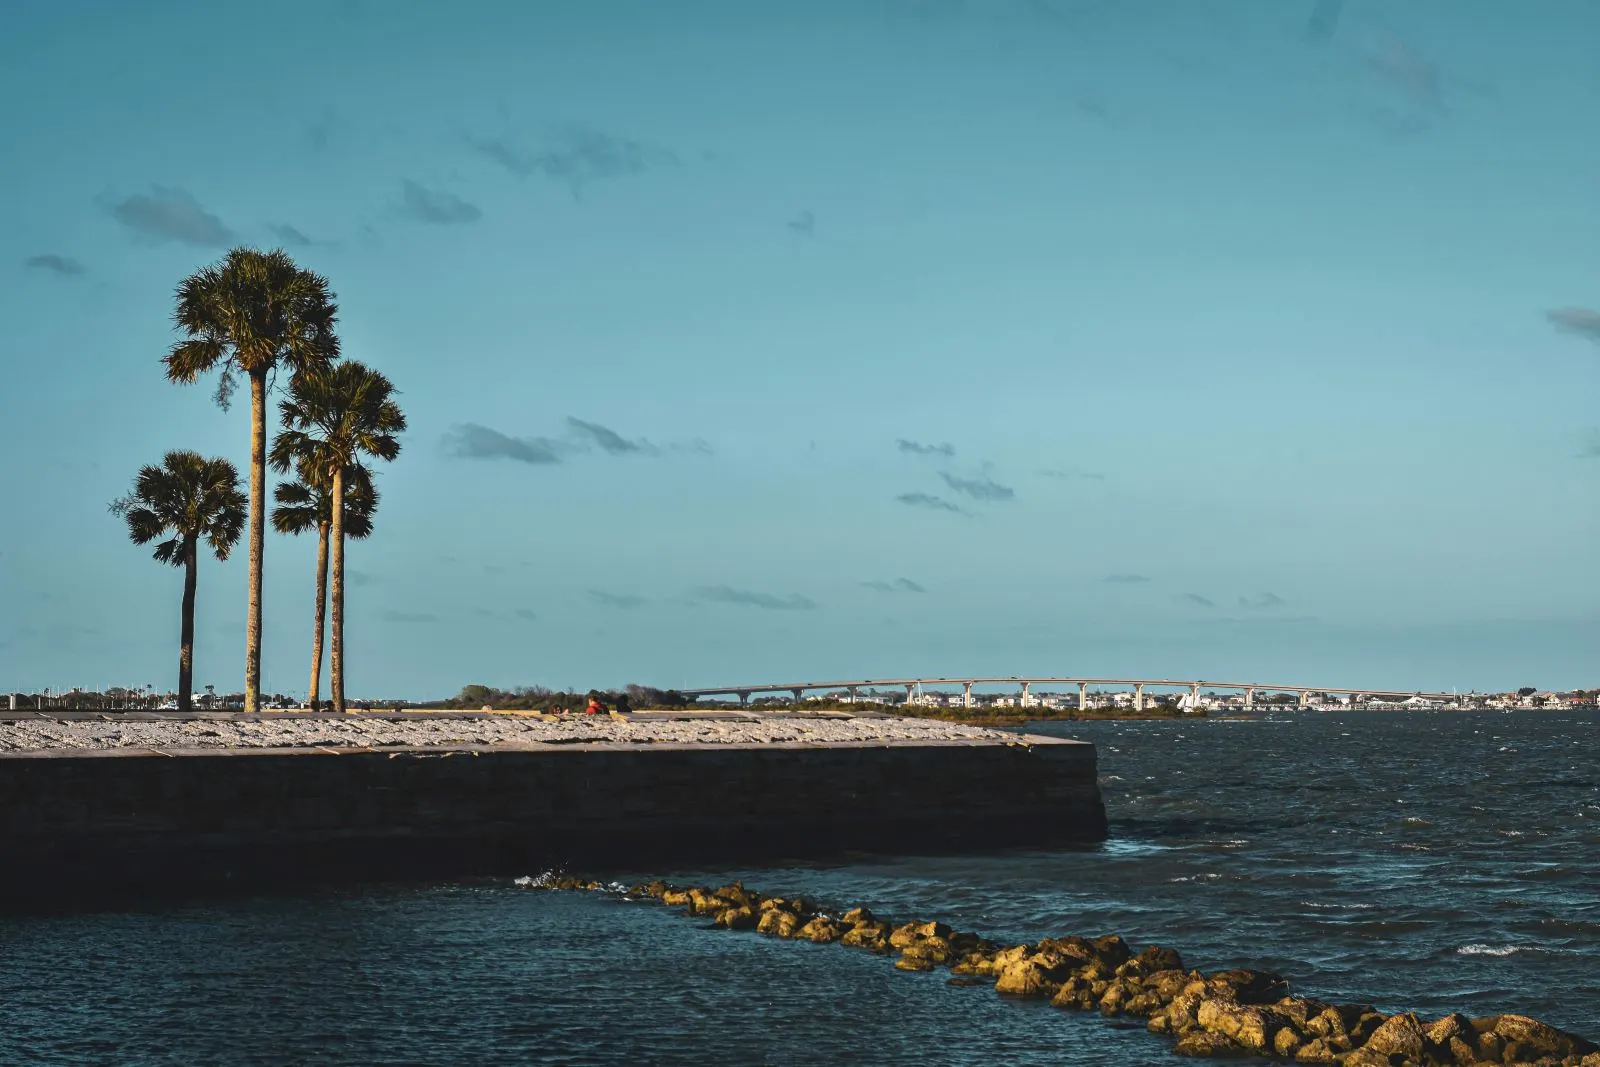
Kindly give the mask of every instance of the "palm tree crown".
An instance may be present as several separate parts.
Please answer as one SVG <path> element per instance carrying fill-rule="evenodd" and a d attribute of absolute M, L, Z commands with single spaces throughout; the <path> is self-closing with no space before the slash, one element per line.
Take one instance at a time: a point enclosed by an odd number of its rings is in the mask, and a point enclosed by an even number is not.
<path fill-rule="evenodd" d="M 273 492 L 277 504 L 271 515 L 273 528 L 281 534 L 294 535 L 315 531 L 332 521 L 332 495 L 329 480 L 319 466 L 302 458 L 297 464 L 297 481 L 279 483 Z M 345 471 L 343 514 L 343 533 L 353 539 L 365 539 L 371 535 L 380 495 L 372 481 L 370 469 L 355 463 Z"/>
<path fill-rule="evenodd" d="M 153 555 L 158 561 L 175 566 L 184 565 L 189 542 L 207 541 L 218 560 L 226 560 L 243 529 L 247 502 L 238 485 L 238 472 L 230 461 L 220 458 L 206 459 L 196 452 L 177 450 L 167 453 L 160 466 L 144 466 L 138 473 L 132 493 L 112 503 L 112 510 L 125 518 L 132 542 L 142 545 L 170 534 L 155 547 Z"/>
<path fill-rule="evenodd" d="M 278 434 L 271 452 L 271 465 L 281 473 L 302 460 L 321 468 L 330 478 L 336 470 L 357 466 L 363 455 L 391 461 L 400 453 L 397 435 L 406 429 L 406 418 L 393 397 L 395 388 L 385 375 L 355 361 L 345 361 L 310 373 L 297 375 L 290 384 L 289 398 L 279 404 L 284 429 Z"/>
<path fill-rule="evenodd" d="M 283 250 L 263 251 L 242 247 L 231 250 L 221 263 L 200 270 L 178 286 L 174 325 L 187 336 L 176 344 L 164 359 L 170 381 L 192 384 L 202 373 L 221 368 L 217 400 L 226 408 L 234 386 L 233 373 L 262 376 L 282 365 L 296 375 L 324 367 L 339 356 L 339 342 L 334 329 L 338 309 L 326 278 L 299 267 Z"/>

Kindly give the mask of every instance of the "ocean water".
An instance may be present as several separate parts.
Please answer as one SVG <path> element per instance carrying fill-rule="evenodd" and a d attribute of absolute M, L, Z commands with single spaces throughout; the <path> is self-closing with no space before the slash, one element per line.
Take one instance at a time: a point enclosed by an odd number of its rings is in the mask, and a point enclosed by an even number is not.
<path fill-rule="evenodd" d="M 862 859 L 847 864 L 711 871 L 617 871 L 622 879 L 658 874 L 707 883 L 738 877 L 765 891 L 803 892 L 840 905 L 864 904 L 892 919 L 935 918 L 1000 939 L 1106 933 L 1177 948 L 1191 967 L 1256 966 L 1283 972 L 1300 993 L 1435 1013 L 1519 1011 L 1596 1039 L 1600 1021 L 1600 715 L 1524 713 L 1283 714 L 1254 721 L 1098 722 L 1034 728 L 1096 741 L 1114 838 L 1099 848 L 959 857 Z M 986 987 L 950 987 L 944 973 L 902 974 L 881 956 L 712 929 L 670 910 L 599 894 L 548 893 L 498 882 L 315 892 L 118 913 L 0 919 L 0 1064 L 592 1064 L 608 1063 L 1171 1064 L 1169 1046 L 1134 1023 L 1003 1000 Z"/>

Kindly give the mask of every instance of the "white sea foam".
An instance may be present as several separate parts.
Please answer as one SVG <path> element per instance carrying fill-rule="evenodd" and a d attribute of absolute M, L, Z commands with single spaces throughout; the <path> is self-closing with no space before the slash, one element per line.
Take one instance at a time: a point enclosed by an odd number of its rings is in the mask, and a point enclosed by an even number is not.
<path fill-rule="evenodd" d="M 1475 943 L 1459 947 L 1456 954 L 1467 955 L 1483 955 L 1503 957 L 1530 950 L 1527 946 L 1517 946 L 1513 945 L 1495 946 L 1479 943 Z"/>
<path fill-rule="evenodd" d="M 1321 903 L 1310 901 L 1302 901 L 1300 906 L 1320 910 L 1371 910 L 1377 908 L 1376 904 L 1351 904 Z"/>

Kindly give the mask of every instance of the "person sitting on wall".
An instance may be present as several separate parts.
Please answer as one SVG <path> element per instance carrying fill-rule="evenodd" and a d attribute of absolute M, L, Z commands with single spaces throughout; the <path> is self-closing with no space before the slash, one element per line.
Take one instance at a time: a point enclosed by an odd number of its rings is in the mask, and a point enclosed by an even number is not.
<path fill-rule="evenodd" d="M 605 713 L 608 709 L 599 699 L 599 694 L 595 691 L 591 691 L 588 695 L 588 703 L 584 713 L 592 715 Z"/>

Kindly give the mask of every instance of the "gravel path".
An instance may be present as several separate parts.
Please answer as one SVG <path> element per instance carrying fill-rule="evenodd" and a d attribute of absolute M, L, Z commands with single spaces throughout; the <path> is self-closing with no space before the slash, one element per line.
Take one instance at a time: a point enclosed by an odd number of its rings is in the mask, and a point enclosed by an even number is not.
<path fill-rule="evenodd" d="M 876 717 L 812 719 L 778 715 L 744 720 L 636 717 L 582 717 L 560 720 L 498 715 L 478 718 L 417 718 L 400 721 L 374 718 L 159 721 L 72 721 L 44 720 L 0 722 L 0 753 L 76 750 L 233 748 L 240 749 L 320 746 L 381 748 L 459 745 L 520 745 L 622 742 L 645 743 L 757 744 L 781 742 L 850 743 L 981 740 L 1015 741 L 1013 734 L 933 720 Z"/>

